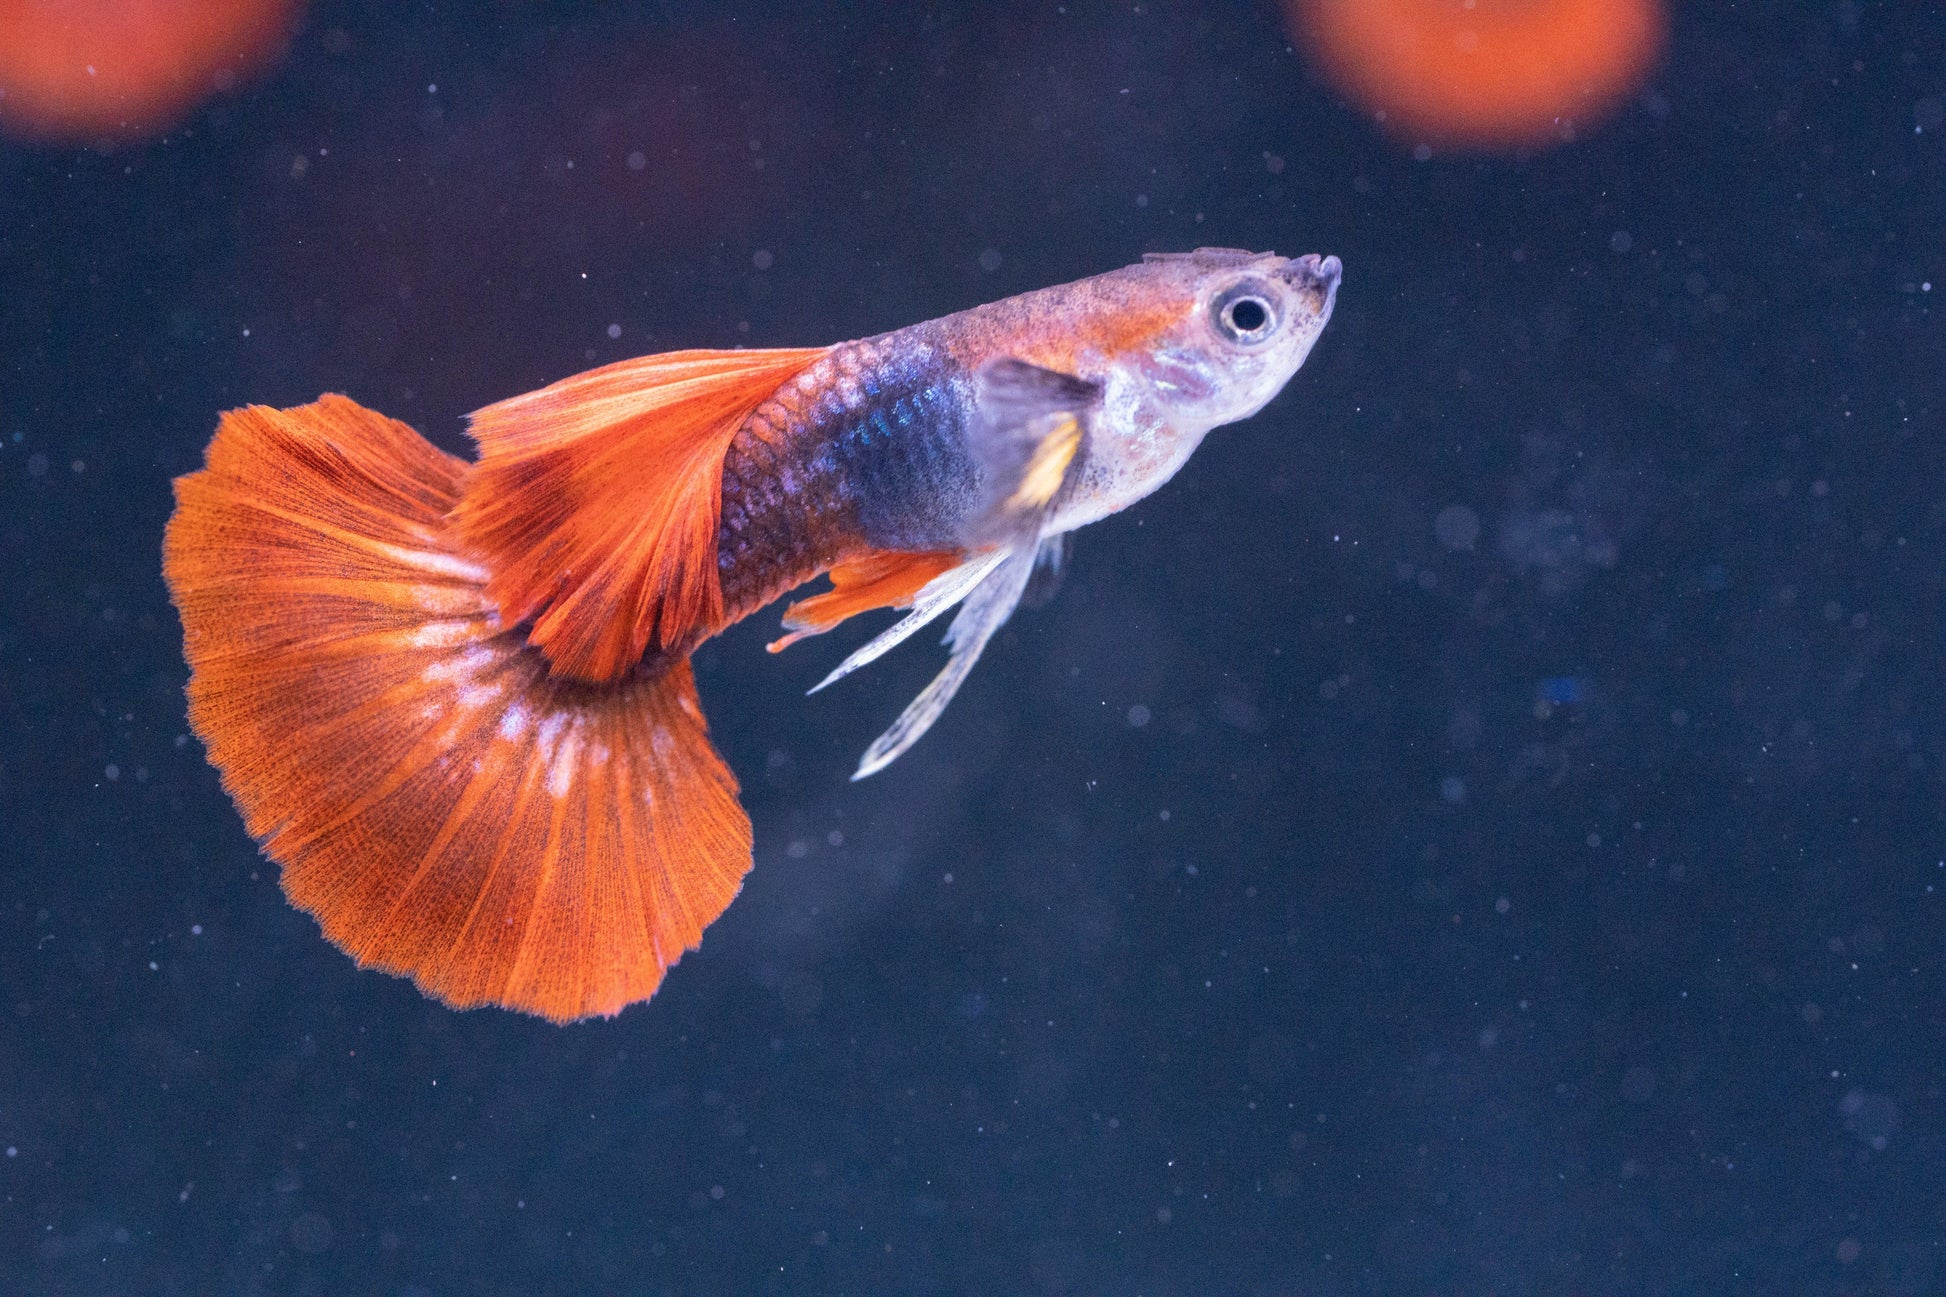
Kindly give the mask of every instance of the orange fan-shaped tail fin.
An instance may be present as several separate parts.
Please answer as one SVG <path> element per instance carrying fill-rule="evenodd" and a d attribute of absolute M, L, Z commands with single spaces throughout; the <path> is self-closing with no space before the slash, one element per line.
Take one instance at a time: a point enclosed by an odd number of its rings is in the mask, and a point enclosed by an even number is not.
<path fill-rule="evenodd" d="M 485 590 L 487 572 L 456 547 L 446 521 L 468 467 L 406 428 L 340 397 L 287 411 L 255 407 L 225 415 L 202 470 L 182 478 L 165 545 L 165 572 L 185 626 L 191 721 L 265 853 L 282 864 L 285 892 L 358 962 L 412 977 L 424 991 L 458 1008 L 491 1002 L 561 1021 L 614 1012 L 653 993 L 665 972 L 734 897 L 751 860 L 751 832 L 732 775 L 710 745 L 686 660 L 601 688 L 553 678 L 539 652 L 504 628 Z"/>
<path fill-rule="evenodd" d="M 556 674 L 589 681 L 619 680 L 651 649 L 681 649 L 720 627 L 725 613 L 716 567 L 723 459 L 733 437 L 754 408 L 819 356 L 825 349 L 673 352 L 604 366 L 476 412 L 470 428 L 482 451 L 454 519 L 467 545 L 488 567 L 487 593 L 508 624 L 533 620 L 527 638 L 541 649 Z"/>
<path fill-rule="evenodd" d="M 842 561 L 830 569 L 831 590 L 791 603 L 781 619 L 788 634 L 768 645 L 769 651 L 777 653 L 806 637 L 824 633 L 854 615 L 881 608 L 910 606 L 923 587 L 936 577 L 964 562 L 965 555 L 957 551 L 910 552 L 872 549 Z"/>

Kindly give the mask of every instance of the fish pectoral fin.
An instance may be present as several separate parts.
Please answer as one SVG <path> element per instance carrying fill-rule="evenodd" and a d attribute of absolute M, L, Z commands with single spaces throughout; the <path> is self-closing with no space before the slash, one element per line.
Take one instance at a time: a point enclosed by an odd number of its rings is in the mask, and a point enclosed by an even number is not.
<path fill-rule="evenodd" d="M 1085 455 L 1088 432 L 1104 395 L 1101 385 L 1009 357 L 986 364 L 976 375 L 975 415 L 968 433 L 968 444 L 982 475 L 982 496 L 965 527 L 968 543 L 1021 543 L 1027 536 L 1038 542 L 1040 525 Z"/>
<path fill-rule="evenodd" d="M 1082 440 L 1082 425 L 1079 417 L 1072 412 L 1060 411 L 1041 416 L 1030 427 L 1036 440 L 1023 468 L 1018 483 L 1003 504 L 1008 511 L 1017 513 L 1043 509 L 1053 500 L 1077 454 Z"/>
<path fill-rule="evenodd" d="M 882 770 L 912 746 L 938 719 L 981 655 L 989 640 L 1014 612 L 1035 566 L 1035 548 L 995 554 L 980 583 L 972 588 L 945 638 L 952 651 L 948 663 L 903 712 L 896 722 L 868 748 L 852 778 L 855 782 Z"/>

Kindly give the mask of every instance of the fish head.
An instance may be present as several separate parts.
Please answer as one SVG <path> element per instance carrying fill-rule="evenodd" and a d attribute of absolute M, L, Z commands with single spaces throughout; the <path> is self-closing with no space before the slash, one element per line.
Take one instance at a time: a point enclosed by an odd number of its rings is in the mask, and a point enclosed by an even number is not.
<path fill-rule="evenodd" d="M 1063 531 L 1097 520 L 1150 494 L 1175 474 L 1212 428 L 1254 415 L 1280 391 L 1305 361 L 1332 313 L 1342 269 L 1338 257 L 1313 254 L 1294 258 L 1224 249 L 1202 249 L 1191 253 L 1150 255 L 1145 262 L 1063 289 L 1062 334 L 1038 362 L 1100 384 L 1104 395 L 1074 482 L 1052 526 Z"/>
<path fill-rule="evenodd" d="M 1294 258 L 1224 249 L 1202 249 L 1192 253 L 1153 255 L 1122 273 L 1140 277 L 1159 308 L 1147 314 L 1153 326 L 1147 337 L 1128 340 L 1119 365 L 1145 398 L 1177 433 L 1198 436 L 1211 428 L 1250 417 L 1271 400 L 1301 367 L 1331 316 L 1342 271 L 1338 257 L 1312 254 Z"/>

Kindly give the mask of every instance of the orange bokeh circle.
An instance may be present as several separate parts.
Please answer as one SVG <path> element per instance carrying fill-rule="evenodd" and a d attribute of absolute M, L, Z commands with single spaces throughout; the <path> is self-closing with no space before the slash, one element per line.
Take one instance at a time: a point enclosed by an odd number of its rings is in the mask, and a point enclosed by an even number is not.
<path fill-rule="evenodd" d="M 1347 95 L 1382 117 L 1388 127 L 1415 140 L 1485 147 L 1538 144 L 1558 139 L 1608 111 L 1642 82 L 1662 50 L 1667 24 L 1660 0 L 1287 0 L 1298 31 L 1323 71 Z"/>
<path fill-rule="evenodd" d="M 0 129 L 28 138 L 86 140 L 144 134 L 173 125 L 200 101 L 273 61 L 281 52 L 294 23 L 299 0 L 0 0 Z"/>

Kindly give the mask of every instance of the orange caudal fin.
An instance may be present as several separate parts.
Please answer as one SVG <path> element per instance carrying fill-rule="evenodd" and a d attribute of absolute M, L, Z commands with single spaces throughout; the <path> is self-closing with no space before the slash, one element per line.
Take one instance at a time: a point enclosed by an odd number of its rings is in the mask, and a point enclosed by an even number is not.
<path fill-rule="evenodd" d="M 806 637 L 824 633 L 854 615 L 885 607 L 909 607 L 922 588 L 936 577 L 962 564 L 965 556 L 957 551 L 909 552 L 871 549 L 834 565 L 829 572 L 832 589 L 790 604 L 781 620 L 789 634 L 767 645 L 770 652 L 779 652 Z"/>
<path fill-rule="evenodd" d="M 491 1002 L 561 1021 L 615 1012 L 654 993 L 664 973 L 734 897 L 751 860 L 751 832 L 732 775 L 710 745 L 686 660 L 601 688 L 557 678 L 519 632 L 506 630 L 485 591 L 487 572 L 456 545 L 447 521 L 468 466 L 434 448 L 410 429 L 337 396 L 292 411 L 253 407 L 225 415 L 202 470 L 181 479 L 165 543 L 165 573 L 185 627 L 191 722 L 265 853 L 281 863 L 285 892 L 358 962 L 412 977 L 425 992 L 459 1008 Z"/>
<path fill-rule="evenodd" d="M 543 651 L 555 674 L 590 681 L 618 680 L 650 649 L 679 647 L 720 625 L 724 614 L 716 564 L 722 466 L 730 440 L 755 407 L 819 356 L 824 349 L 677 352 L 611 364 L 488 407 L 472 416 L 482 460 L 469 476 L 454 519 L 465 542 L 488 568 L 487 593 L 509 624 L 532 620 L 527 637 Z"/>

